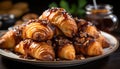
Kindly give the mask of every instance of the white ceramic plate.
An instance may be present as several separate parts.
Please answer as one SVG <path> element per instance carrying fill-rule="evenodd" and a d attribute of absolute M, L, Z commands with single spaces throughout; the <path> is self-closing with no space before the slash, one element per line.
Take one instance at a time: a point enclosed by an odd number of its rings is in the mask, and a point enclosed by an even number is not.
<path fill-rule="evenodd" d="M 88 62 L 94 61 L 95 60 L 100 59 L 111 54 L 112 53 L 118 48 L 119 44 L 119 43 L 115 37 L 107 33 L 103 32 L 101 32 L 104 37 L 107 38 L 107 39 L 109 42 L 111 46 L 107 48 L 104 49 L 104 51 L 103 55 L 92 57 L 87 58 L 82 60 L 78 60 L 66 61 L 41 61 L 29 59 L 25 59 L 21 58 L 17 55 L 12 52 L 8 52 L 2 49 L 0 49 L 0 53 L 1 55 L 13 60 L 15 60 L 21 62 L 27 63 L 40 66 L 55 67 L 62 67 L 71 66 L 84 64 Z"/>

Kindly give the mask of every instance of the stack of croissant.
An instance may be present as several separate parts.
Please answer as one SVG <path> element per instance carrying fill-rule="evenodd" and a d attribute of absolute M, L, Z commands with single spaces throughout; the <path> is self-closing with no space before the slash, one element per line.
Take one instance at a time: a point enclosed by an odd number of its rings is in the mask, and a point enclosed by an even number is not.
<path fill-rule="evenodd" d="M 103 54 L 103 48 L 105 48 L 109 46 L 109 44 L 106 39 L 100 32 L 96 27 L 89 22 L 84 20 L 85 19 L 80 19 L 74 18 L 70 15 L 62 8 L 51 8 L 47 10 L 37 19 L 30 20 L 27 22 L 14 28 L 15 29 L 10 30 L 0 38 L 0 48 L 6 49 L 13 50 L 13 52 L 18 53 L 25 57 L 27 57 L 29 56 L 36 59 L 43 61 L 52 61 L 58 58 L 61 59 L 69 60 L 73 60 L 76 59 L 77 55 L 93 56 L 97 56 Z"/>

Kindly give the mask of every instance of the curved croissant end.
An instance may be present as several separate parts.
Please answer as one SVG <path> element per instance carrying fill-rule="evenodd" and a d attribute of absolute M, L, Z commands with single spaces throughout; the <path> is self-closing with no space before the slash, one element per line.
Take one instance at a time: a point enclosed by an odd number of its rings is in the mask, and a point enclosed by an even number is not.
<path fill-rule="evenodd" d="M 89 56 L 95 56 L 103 54 L 103 49 L 101 44 L 99 44 L 101 43 L 96 41 L 92 43 L 91 43 L 88 48 L 88 51 L 87 52 Z"/>
<path fill-rule="evenodd" d="M 109 42 L 108 42 L 104 36 L 101 35 L 103 34 L 99 34 L 99 38 L 98 36 L 97 41 L 101 43 L 103 48 L 106 48 L 110 46 Z"/>
<path fill-rule="evenodd" d="M 66 9 L 60 8 L 53 8 L 49 9 L 44 12 L 43 13 L 39 18 L 40 19 L 45 19 L 49 20 L 52 24 L 56 25 L 66 36 L 71 37 L 77 32 L 77 26 L 75 20 L 69 15 L 68 14 L 65 10 Z"/>
<path fill-rule="evenodd" d="M 8 48 L 6 49 L 14 48 L 16 44 L 15 35 L 14 31 L 11 30 L 9 31 L 0 38 L 0 48 Z"/>
<path fill-rule="evenodd" d="M 24 49 L 24 45 L 25 45 L 24 41 L 21 41 L 19 44 L 18 43 L 14 49 L 14 51 L 19 53 L 23 55 L 26 55 L 26 53 Z"/>
<path fill-rule="evenodd" d="M 58 57 L 61 58 L 71 60 L 75 59 L 75 50 L 72 44 L 66 44 L 63 46 L 59 47 L 58 52 Z"/>

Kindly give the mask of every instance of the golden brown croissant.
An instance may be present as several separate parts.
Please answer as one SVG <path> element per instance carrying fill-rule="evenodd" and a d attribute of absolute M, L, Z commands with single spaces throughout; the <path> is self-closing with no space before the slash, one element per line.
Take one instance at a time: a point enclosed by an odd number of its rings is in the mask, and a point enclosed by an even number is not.
<path fill-rule="evenodd" d="M 86 31 L 84 32 L 86 32 L 90 35 L 95 37 L 97 41 L 101 43 L 103 48 L 110 46 L 109 45 L 109 44 L 105 38 L 101 33 L 102 32 L 97 31 L 96 27 L 94 26 L 87 26 Z"/>
<path fill-rule="evenodd" d="M 48 25 L 51 25 L 47 22 L 49 21 L 43 20 L 37 20 L 39 19 L 34 20 L 36 19 L 28 21 L 27 25 L 25 25 L 24 29 L 22 31 L 22 37 L 25 38 L 23 39 L 28 38 L 39 41 L 47 40 L 52 38 L 54 34 L 54 32 L 51 27 L 53 27 Z"/>
<path fill-rule="evenodd" d="M 109 46 L 109 44 L 106 39 L 101 33 L 98 29 L 97 31 L 97 28 L 91 24 L 91 23 L 86 21 L 82 19 L 78 20 L 77 19 L 78 28 L 79 26 L 79 31 L 83 31 L 81 32 L 86 33 L 90 36 L 94 37 L 97 41 L 101 43 L 102 47 L 104 48 Z"/>
<path fill-rule="evenodd" d="M 58 36 L 55 40 L 57 50 L 56 48 L 56 50 L 58 57 L 58 58 L 62 59 L 66 59 L 71 60 L 75 59 L 76 55 L 75 57 L 75 50 L 73 45 L 72 42 L 71 42 L 67 39 L 62 36 Z"/>
<path fill-rule="evenodd" d="M 75 59 L 75 50 L 73 44 L 66 44 L 63 46 L 59 47 L 58 52 L 58 57 L 64 59 L 72 60 Z"/>
<path fill-rule="evenodd" d="M 73 37 L 73 36 L 77 31 L 77 26 L 75 20 L 69 15 L 68 14 L 65 10 L 66 9 L 60 8 L 53 8 L 49 9 L 44 12 L 43 13 L 39 18 L 40 19 L 44 19 L 48 20 L 53 24 L 57 26 L 65 35 L 69 37 Z"/>
<path fill-rule="evenodd" d="M 48 44 L 45 42 L 35 42 L 29 39 L 27 39 L 25 40 L 20 42 L 15 48 L 15 52 L 17 52 L 26 56 L 26 55 L 30 55 L 30 56 L 39 60 L 47 61 L 48 60 L 49 61 L 54 60 L 55 56 L 54 50 L 53 50 L 52 46 Z"/>
<path fill-rule="evenodd" d="M 80 34 L 83 36 L 77 37 L 76 37 L 74 41 L 75 41 L 74 44 L 75 49 L 77 54 L 83 53 L 82 54 L 90 56 L 94 56 L 101 55 L 103 53 L 103 49 L 101 43 L 95 40 L 94 37 L 89 36 L 86 34 Z"/>
<path fill-rule="evenodd" d="M 22 39 L 20 38 L 19 38 L 13 30 L 11 30 L 7 32 L 0 38 L 0 48 L 5 48 L 10 49 L 14 48 L 17 43 Z"/>
<path fill-rule="evenodd" d="M 82 46 L 76 45 L 75 48 L 77 52 L 77 53 L 81 53 L 85 55 L 91 56 L 95 56 L 103 54 L 103 49 L 100 43 L 96 41 L 91 43 L 90 44 L 90 45 L 83 47 L 85 46 Z"/>

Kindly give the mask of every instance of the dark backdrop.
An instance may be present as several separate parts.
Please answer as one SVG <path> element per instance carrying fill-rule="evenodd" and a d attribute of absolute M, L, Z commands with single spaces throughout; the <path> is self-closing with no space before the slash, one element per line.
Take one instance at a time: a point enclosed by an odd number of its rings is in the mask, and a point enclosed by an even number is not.
<path fill-rule="evenodd" d="M 58 2 L 57 3 L 61 0 L 13 0 L 13 4 L 14 3 L 21 1 L 24 1 L 29 3 L 29 6 L 31 10 L 31 12 L 36 12 L 36 13 L 40 14 L 45 10 L 47 9 L 49 4 L 54 1 L 54 2 Z M 100 4 L 108 4 L 113 5 L 114 9 L 113 7 L 113 13 L 116 14 L 119 18 L 120 20 L 120 3 L 118 1 L 112 0 L 97 0 L 97 3 Z M 68 3 L 75 3 L 78 1 L 76 0 L 66 0 L 70 2 Z M 92 4 L 92 0 L 87 0 L 88 5 L 89 4 Z"/>
<path fill-rule="evenodd" d="M 12 0 L 13 1 L 13 3 L 20 2 L 20 1 L 28 2 L 30 8 L 30 12 L 34 12 L 38 14 L 41 14 L 44 10 L 48 9 L 48 6 L 50 3 L 53 2 L 53 1 L 57 3 L 59 3 L 60 0 Z M 110 5 L 113 5 L 114 8 L 113 8 L 113 13 L 116 14 L 120 20 L 120 3 L 118 2 L 118 0 L 97 0 L 97 2 L 98 4 L 110 4 Z M 77 3 L 77 0 L 67 0 L 69 3 Z M 93 3 L 92 0 L 87 0 L 87 2 L 88 4 L 92 4 Z M 2 0 L 0 0 L 1 2 Z M 4 0 L 3 1 L 4 1 Z"/>
<path fill-rule="evenodd" d="M 24 2 L 28 2 L 30 10 L 30 12 L 34 12 L 38 14 L 41 14 L 44 10 L 48 9 L 48 5 L 52 2 L 60 3 L 58 2 L 61 0 L 12 0 L 13 2 L 14 3 L 22 1 Z M 109 4 L 113 6 L 114 8 L 113 9 L 113 13 L 117 15 L 120 20 L 120 2 L 119 4 L 118 0 L 96 0 L 98 4 Z M 77 3 L 77 0 L 66 0 L 70 3 Z M 87 0 L 87 4 L 93 4 L 92 0 Z M 0 1 L 4 1 L 5 0 L 0 0 Z"/>

